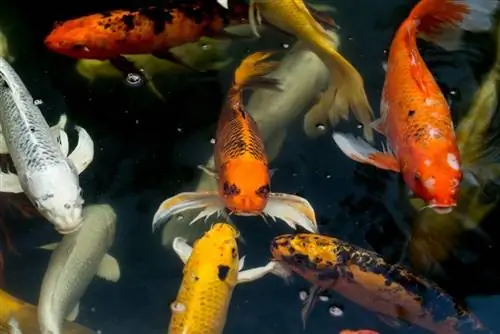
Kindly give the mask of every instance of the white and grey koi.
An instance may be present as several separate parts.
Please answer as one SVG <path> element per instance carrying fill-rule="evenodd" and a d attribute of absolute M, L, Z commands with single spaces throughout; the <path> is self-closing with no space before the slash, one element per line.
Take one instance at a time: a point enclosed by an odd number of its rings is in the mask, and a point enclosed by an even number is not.
<path fill-rule="evenodd" d="M 92 161 L 94 152 L 93 141 L 86 131 L 80 127 L 76 126 L 79 136 L 79 141 L 74 151 L 67 158 L 63 151 L 68 149 L 66 134 L 61 131 L 57 131 L 62 148 L 61 147 L 38 107 L 19 76 L 5 59 L 0 58 L 0 123 L 6 146 L 2 149 L 11 156 L 18 175 L 8 172 L 0 172 L 0 192 L 11 192 L 15 193 L 24 192 L 33 204 L 44 217 L 53 224 L 59 233 L 66 234 L 74 231 L 80 228 L 82 219 L 82 209 L 83 201 L 78 176 Z"/>

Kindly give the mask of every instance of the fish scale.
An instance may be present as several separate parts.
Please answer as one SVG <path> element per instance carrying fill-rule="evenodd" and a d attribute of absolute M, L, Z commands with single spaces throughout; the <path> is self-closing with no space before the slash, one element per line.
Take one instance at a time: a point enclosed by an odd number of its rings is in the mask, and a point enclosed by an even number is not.
<path fill-rule="evenodd" d="M 23 183 L 23 176 L 29 175 L 33 171 L 41 171 L 45 170 L 49 167 L 57 164 L 66 163 L 67 159 L 62 153 L 57 142 L 51 134 L 50 129 L 40 110 L 35 104 L 31 95 L 23 84 L 21 79 L 8 63 L 4 59 L 0 59 L 0 75 L 2 80 L 0 90 L 0 102 L 2 106 L 0 110 L 0 123 L 6 141 L 9 148 L 9 152 Z M 69 164 L 73 170 L 74 168 L 73 164 Z"/>

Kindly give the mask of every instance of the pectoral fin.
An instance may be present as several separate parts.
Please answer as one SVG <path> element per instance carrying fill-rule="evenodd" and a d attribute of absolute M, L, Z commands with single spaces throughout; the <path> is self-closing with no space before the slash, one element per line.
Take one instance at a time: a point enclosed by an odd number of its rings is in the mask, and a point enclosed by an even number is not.
<path fill-rule="evenodd" d="M 78 143 L 73 151 L 68 157 L 75 166 L 78 174 L 81 174 L 90 164 L 94 158 L 94 142 L 88 133 L 85 129 L 79 126 L 75 126 L 75 128 L 78 133 Z"/>
<path fill-rule="evenodd" d="M 282 193 L 270 193 L 267 205 L 264 209 L 264 213 L 268 215 L 275 220 L 278 218 L 284 220 L 291 228 L 296 229 L 296 226 L 300 226 L 310 232 L 318 232 L 317 224 L 314 210 L 310 203 L 304 198 L 294 195 Z"/>
<path fill-rule="evenodd" d="M 188 244 L 186 239 L 181 237 L 176 237 L 173 242 L 173 249 L 182 261 L 185 265 L 186 264 L 190 257 L 192 252 L 192 247 Z"/>
<path fill-rule="evenodd" d="M 17 174 L 6 172 L 0 171 L 0 192 L 9 193 L 23 193 L 24 191 L 21 186 L 20 181 Z"/>
<path fill-rule="evenodd" d="M 238 279 L 237 284 L 251 282 L 261 278 L 270 273 L 277 274 L 276 267 L 278 266 L 278 262 L 272 261 L 265 266 L 244 270 L 238 272 Z"/>
<path fill-rule="evenodd" d="M 108 281 L 117 283 L 121 276 L 121 272 L 119 264 L 117 260 L 112 256 L 106 253 L 100 264 L 96 275 Z"/>
<path fill-rule="evenodd" d="M 77 302 L 77 303 L 73 309 L 68 315 L 66 318 L 66 320 L 73 322 L 77 317 L 79 313 L 79 302 Z"/>
<path fill-rule="evenodd" d="M 389 153 L 384 153 L 375 149 L 366 142 L 349 134 L 333 133 L 333 139 L 338 146 L 342 151 L 342 152 L 355 161 L 365 164 L 369 164 L 382 169 L 396 172 L 400 171 L 399 163 L 393 155 Z"/>
<path fill-rule="evenodd" d="M 213 191 L 207 191 L 205 192 L 183 192 L 169 198 L 161 203 L 154 216 L 152 226 L 153 232 L 158 228 L 169 220 L 173 215 L 182 213 L 187 210 L 200 209 L 204 209 L 188 224 L 192 224 L 198 220 L 205 218 L 205 220 L 212 215 L 223 211 L 224 207 L 219 198 L 217 192 Z"/>
<path fill-rule="evenodd" d="M 245 263 L 246 255 L 245 255 L 241 257 L 240 262 L 238 266 L 238 271 L 242 271 L 244 266 L 245 266 Z"/>

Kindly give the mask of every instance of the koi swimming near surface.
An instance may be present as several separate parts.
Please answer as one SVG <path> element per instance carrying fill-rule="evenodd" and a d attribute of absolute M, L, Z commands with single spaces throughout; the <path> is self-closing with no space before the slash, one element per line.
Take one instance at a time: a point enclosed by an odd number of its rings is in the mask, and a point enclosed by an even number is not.
<path fill-rule="evenodd" d="M 153 219 L 153 231 L 173 215 L 192 209 L 203 209 L 191 223 L 216 213 L 225 213 L 226 208 L 235 215 L 259 215 L 263 217 L 267 214 L 274 220 L 279 218 L 285 221 L 290 227 L 294 228 L 298 225 L 307 230 L 313 232 L 317 231 L 317 226 L 314 210 L 307 200 L 295 195 L 271 192 L 270 185 L 271 174 L 263 142 L 258 127 L 251 116 L 244 108 L 242 101 L 242 89 L 257 87 L 265 87 L 271 89 L 279 89 L 279 82 L 275 79 L 263 76 L 276 67 L 276 62 L 264 62 L 272 53 L 264 52 L 257 52 L 244 59 L 236 71 L 233 84 L 228 93 L 226 102 L 220 116 L 216 133 L 216 141 L 214 148 L 215 170 L 212 171 L 200 166 L 206 172 L 214 177 L 218 184 L 218 191 L 183 192 L 166 200 L 160 205 Z"/>

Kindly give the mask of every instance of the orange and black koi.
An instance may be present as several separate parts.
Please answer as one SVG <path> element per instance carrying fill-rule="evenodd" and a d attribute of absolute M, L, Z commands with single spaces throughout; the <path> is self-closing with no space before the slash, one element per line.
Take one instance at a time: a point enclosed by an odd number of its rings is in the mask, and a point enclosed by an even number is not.
<path fill-rule="evenodd" d="M 87 59 L 108 60 L 118 69 L 131 79 L 135 78 L 142 85 L 145 74 L 123 56 L 135 54 L 152 54 L 160 58 L 189 67 L 169 51 L 171 48 L 196 41 L 202 36 L 228 38 L 228 34 L 223 30 L 227 25 L 246 23 L 247 5 L 229 1 L 229 9 L 224 8 L 215 0 L 196 0 L 192 1 L 166 1 L 165 6 L 144 8 L 135 11 L 117 10 L 89 15 L 56 24 L 54 28 L 46 38 L 44 42 L 47 48 L 54 52 L 77 59 Z"/>

